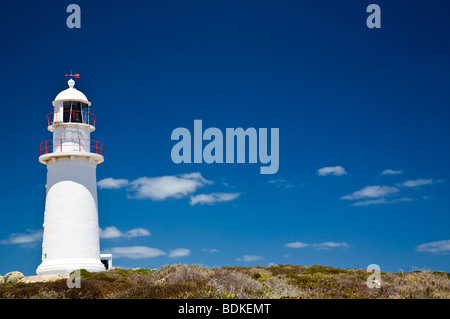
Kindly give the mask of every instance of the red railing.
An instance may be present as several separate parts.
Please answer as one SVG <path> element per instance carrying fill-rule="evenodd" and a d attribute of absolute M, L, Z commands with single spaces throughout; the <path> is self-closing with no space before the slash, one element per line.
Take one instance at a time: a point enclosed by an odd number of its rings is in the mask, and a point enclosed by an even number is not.
<path fill-rule="evenodd" d="M 96 115 L 85 111 L 72 111 L 66 110 L 68 111 L 63 111 L 53 112 L 47 115 L 48 122 L 48 126 L 52 125 L 56 122 L 61 123 L 82 123 L 91 125 L 95 127 Z M 55 118 L 59 118 L 56 121 Z"/>
<path fill-rule="evenodd" d="M 71 148 L 69 152 L 75 152 L 73 151 L 84 152 L 88 152 L 103 155 L 103 145 L 99 142 L 95 140 L 77 138 L 61 139 L 57 139 L 49 140 L 45 141 L 40 144 L 40 156 L 50 153 L 54 153 L 61 152 L 67 148 Z"/>

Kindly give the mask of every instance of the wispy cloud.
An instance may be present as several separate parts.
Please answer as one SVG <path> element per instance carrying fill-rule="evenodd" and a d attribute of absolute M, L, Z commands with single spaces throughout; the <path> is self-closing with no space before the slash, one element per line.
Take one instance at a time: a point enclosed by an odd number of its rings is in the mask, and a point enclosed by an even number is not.
<path fill-rule="evenodd" d="M 321 176 L 325 176 L 329 175 L 340 176 L 346 175 L 347 173 L 343 167 L 341 166 L 337 166 L 333 167 L 325 167 L 318 169 L 318 175 Z"/>
<path fill-rule="evenodd" d="M 380 198 L 372 200 L 366 200 L 355 202 L 350 205 L 354 206 L 367 206 L 377 204 L 391 204 L 399 202 L 409 202 L 413 201 L 413 199 L 408 197 L 401 197 L 403 198 L 399 198 L 388 200 L 385 198 Z"/>
<path fill-rule="evenodd" d="M 159 249 L 146 246 L 129 246 L 127 247 L 114 247 L 106 249 L 105 248 L 105 252 L 112 253 L 115 258 L 122 258 L 139 259 L 152 258 L 162 256 L 166 256 L 170 258 L 173 258 L 189 256 L 191 254 L 191 250 L 184 248 L 179 248 L 171 250 L 168 253 Z"/>
<path fill-rule="evenodd" d="M 100 189 L 117 189 L 126 187 L 130 198 L 144 199 L 161 200 L 169 198 L 179 198 L 187 196 L 195 192 L 199 188 L 205 185 L 212 184 L 212 181 L 207 180 L 198 172 L 170 176 L 150 177 L 141 177 L 130 182 L 128 179 L 121 179 L 107 178 L 100 180 L 97 184 Z"/>
<path fill-rule="evenodd" d="M 244 255 L 244 256 L 237 258 L 236 261 L 240 261 L 249 262 L 261 260 L 263 259 L 263 257 L 258 255 Z"/>
<path fill-rule="evenodd" d="M 10 234 L 8 238 L 3 240 L 0 240 L 0 244 L 11 245 L 18 245 L 31 246 L 31 245 L 36 243 L 42 241 L 43 234 L 43 230 L 28 230 L 27 229 L 28 233 L 14 233 Z"/>
<path fill-rule="evenodd" d="M 134 259 L 151 258 L 168 254 L 160 249 L 144 246 L 131 246 L 129 247 L 114 247 L 107 250 L 113 254 L 114 258 L 124 258 L 122 257 Z"/>
<path fill-rule="evenodd" d="M 367 186 L 349 195 L 348 195 L 341 197 L 341 199 L 346 200 L 353 200 L 365 198 L 375 198 L 382 197 L 394 194 L 398 192 L 399 192 L 399 188 L 391 186 L 382 186 L 376 185 L 374 186 Z"/>
<path fill-rule="evenodd" d="M 344 242 L 322 242 L 324 243 L 316 244 L 311 245 L 317 249 L 322 249 L 339 248 L 347 248 L 348 246 L 348 244 Z"/>
<path fill-rule="evenodd" d="M 137 228 L 129 230 L 125 232 L 120 231 L 117 227 L 113 226 L 111 226 L 104 228 L 105 229 L 100 228 L 100 238 L 104 239 L 119 238 L 131 238 L 138 237 L 149 236 L 152 234 L 147 229 L 141 228 Z"/>
<path fill-rule="evenodd" d="M 312 247 L 316 249 L 327 250 L 331 248 L 346 248 L 350 246 L 347 243 L 343 242 L 331 242 L 313 243 L 293 242 L 291 243 L 287 243 L 285 246 L 289 248 L 299 248 Z"/>
<path fill-rule="evenodd" d="M 300 242 L 293 242 L 291 243 L 287 243 L 285 246 L 289 248 L 302 248 L 310 246 L 311 245 L 306 243 Z"/>
<path fill-rule="evenodd" d="M 274 185 L 275 187 L 282 188 L 291 188 L 295 186 L 296 185 L 290 182 L 285 179 L 280 178 L 278 179 L 274 179 L 269 181 L 269 183 Z"/>
<path fill-rule="evenodd" d="M 118 179 L 110 178 L 106 178 L 97 182 L 98 187 L 101 189 L 117 189 L 128 186 L 129 185 L 129 181 L 126 179 Z"/>
<path fill-rule="evenodd" d="M 191 250 L 184 248 L 178 248 L 170 251 L 168 256 L 169 258 L 173 258 L 189 256 L 191 254 Z"/>
<path fill-rule="evenodd" d="M 204 186 L 213 184 L 213 181 L 206 179 L 198 172 L 184 174 L 155 177 L 148 177 L 144 176 L 131 181 L 124 179 L 105 178 L 98 182 L 98 187 L 102 189 L 113 189 L 126 188 L 128 198 L 141 199 L 150 199 L 156 201 L 160 201 L 172 198 L 178 199 L 190 196 L 190 206 L 199 205 L 207 204 L 211 205 L 220 202 L 228 202 L 236 199 L 242 194 L 237 192 L 230 193 L 218 192 L 207 194 L 202 194 L 194 195 L 195 192 Z M 112 230 L 110 230 L 112 234 L 117 233 Z M 228 183 L 222 183 L 227 187 Z"/>
<path fill-rule="evenodd" d="M 202 194 L 196 195 L 191 197 L 190 201 L 190 205 L 193 206 L 199 204 L 204 205 L 202 204 L 207 204 L 211 205 L 215 203 L 232 201 L 238 198 L 241 194 L 242 193 L 211 193 L 209 194 Z"/>
<path fill-rule="evenodd" d="M 378 204 L 391 204 L 401 202 L 409 202 L 413 200 L 413 198 L 406 196 L 399 197 L 408 189 L 414 188 L 435 183 L 432 179 L 426 179 L 421 178 L 414 180 L 410 180 L 400 183 L 396 183 L 395 186 L 379 185 L 367 186 L 349 195 L 342 196 L 340 200 L 358 200 L 350 205 L 354 206 L 366 206 Z"/>
<path fill-rule="evenodd" d="M 426 243 L 416 246 L 415 250 L 419 252 L 440 253 L 445 253 L 450 252 L 450 240 L 443 240 L 439 241 L 431 242 Z"/>
<path fill-rule="evenodd" d="M 218 252 L 218 249 L 213 248 L 211 249 L 204 249 L 206 248 L 202 249 L 204 251 L 210 253 L 214 253 Z"/>
<path fill-rule="evenodd" d="M 213 183 L 202 177 L 200 173 L 192 173 L 186 174 L 172 176 L 152 177 L 142 177 L 135 180 L 130 183 L 129 191 L 132 193 L 131 198 L 143 199 L 162 200 L 169 198 L 181 198 L 189 195 L 195 192 L 199 187 Z"/>
<path fill-rule="evenodd" d="M 401 170 L 397 170 L 387 169 L 383 171 L 382 170 L 381 175 L 399 175 L 403 173 L 403 171 Z"/>
<path fill-rule="evenodd" d="M 417 187 L 425 185 L 432 184 L 434 180 L 430 179 L 426 179 L 418 178 L 420 179 L 413 180 L 409 180 L 404 182 L 400 184 L 397 185 L 400 187 Z"/>

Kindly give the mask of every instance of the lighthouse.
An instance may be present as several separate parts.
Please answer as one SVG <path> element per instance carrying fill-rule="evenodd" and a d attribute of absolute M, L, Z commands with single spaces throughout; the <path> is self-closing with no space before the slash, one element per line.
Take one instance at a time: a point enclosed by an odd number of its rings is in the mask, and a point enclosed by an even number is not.
<path fill-rule="evenodd" d="M 91 133 L 95 131 L 96 116 L 90 112 L 91 104 L 83 93 L 75 88 L 75 81 L 71 78 L 68 82 L 69 87 L 58 94 L 52 103 L 54 110 L 47 117 L 48 130 L 53 133 L 53 139 L 41 143 L 39 161 L 47 166 L 47 176 L 45 208 L 43 229 L 42 262 L 36 270 L 37 274 L 68 274 L 77 269 L 85 269 L 91 272 L 105 271 L 105 267 L 100 258 L 98 211 L 96 173 L 96 166 L 104 161 L 102 144 L 90 138 Z"/>

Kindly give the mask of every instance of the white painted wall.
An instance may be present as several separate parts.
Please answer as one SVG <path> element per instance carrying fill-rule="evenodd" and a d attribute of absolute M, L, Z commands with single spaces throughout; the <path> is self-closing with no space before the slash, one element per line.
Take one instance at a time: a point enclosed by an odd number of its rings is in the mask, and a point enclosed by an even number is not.
<path fill-rule="evenodd" d="M 98 213 L 96 175 L 96 163 L 88 158 L 74 156 L 54 158 L 47 163 L 47 194 L 45 206 L 42 264 L 37 269 L 37 274 L 67 274 L 76 269 L 86 269 L 93 272 L 106 270 L 100 260 Z"/>
<path fill-rule="evenodd" d="M 90 152 L 90 129 L 88 125 L 78 124 L 64 124 L 54 125 L 53 132 L 53 153 L 64 152 L 79 152 L 77 151 L 86 152 Z M 61 146 L 61 138 L 62 140 L 62 149 Z"/>

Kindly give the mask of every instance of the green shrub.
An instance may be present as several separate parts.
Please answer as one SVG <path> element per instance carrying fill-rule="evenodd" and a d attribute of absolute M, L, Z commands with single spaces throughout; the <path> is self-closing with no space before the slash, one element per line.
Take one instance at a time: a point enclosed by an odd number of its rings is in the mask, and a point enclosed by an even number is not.
<path fill-rule="evenodd" d="M 154 273 L 156 271 L 154 270 L 143 268 L 136 268 L 138 269 L 134 269 L 133 268 L 132 273 L 136 274 L 145 275 L 150 275 Z"/>
<path fill-rule="evenodd" d="M 131 273 L 132 271 L 128 269 L 115 268 L 112 272 L 120 275 L 124 277 L 128 277 Z"/>
<path fill-rule="evenodd" d="M 304 269 L 304 273 L 307 274 L 323 273 L 324 274 L 335 274 L 348 273 L 352 271 L 340 269 L 339 268 L 335 268 L 328 266 L 314 265 Z"/>
<path fill-rule="evenodd" d="M 253 273 L 252 278 L 257 280 L 260 281 L 266 281 L 268 278 L 269 277 L 265 274 L 261 272 L 259 272 L 254 274 Z"/>
<path fill-rule="evenodd" d="M 88 278 L 92 278 L 93 276 L 94 275 L 85 269 L 78 269 L 80 270 L 75 270 L 70 273 L 70 276 L 73 276 L 76 271 L 79 271 L 80 278 L 83 279 Z"/>

